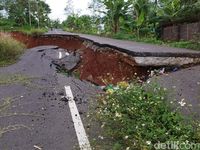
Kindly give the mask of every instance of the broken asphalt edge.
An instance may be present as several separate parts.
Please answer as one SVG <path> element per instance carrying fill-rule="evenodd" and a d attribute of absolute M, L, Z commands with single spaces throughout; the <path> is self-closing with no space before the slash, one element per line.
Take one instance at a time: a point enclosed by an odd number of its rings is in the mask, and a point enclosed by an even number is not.
<path fill-rule="evenodd" d="M 176 53 L 166 52 L 137 52 L 129 50 L 123 48 L 108 44 L 101 44 L 90 39 L 73 34 L 51 34 L 50 33 L 41 35 L 42 37 L 55 36 L 61 36 L 59 37 L 66 36 L 70 36 L 77 39 L 82 41 L 82 42 L 86 41 L 90 42 L 94 45 L 98 46 L 102 48 L 109 48 L 114 49 L 120 52 L 125 53 L 131 56 L 136 57 L 181 57 L 186 58 L 184 57 L 191 58 L 200 58 L 200 51 L 198 54 L 198 50 L 196 53 L 192 52 L 185 52 L 181 53 L 181 52 Z"/>

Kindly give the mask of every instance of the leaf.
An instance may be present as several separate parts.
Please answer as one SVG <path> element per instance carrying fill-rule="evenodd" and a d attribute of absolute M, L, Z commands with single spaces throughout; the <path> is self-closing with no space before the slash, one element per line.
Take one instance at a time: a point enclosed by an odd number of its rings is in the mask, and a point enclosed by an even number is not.
<path fill-rule="evenodd" d="M 137 26 L 141 26 L 143 23 L 145 19 L 145 14 L 144 10 L 142 10 L 137 20 L 136 19 L 136 24 Z"/>

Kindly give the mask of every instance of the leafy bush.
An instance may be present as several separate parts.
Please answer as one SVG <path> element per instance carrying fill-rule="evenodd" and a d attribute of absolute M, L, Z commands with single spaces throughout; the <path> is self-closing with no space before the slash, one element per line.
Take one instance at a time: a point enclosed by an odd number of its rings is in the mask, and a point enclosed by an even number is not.
<path fill-rule="evenodd" d="M 6 25 L 1 25 L 1 20 L 0 23 L 0 30 L 5 32 L 9 32 L 16 31 L 22 32 L 29 35 L 41 35 L 45 33 L 46 32 L 48 32 L 48 29 L 46 28 L 37 28 L 28 26 L 24 26 L 20 27 L 15 26 L 12 24 L 11 23 Z"/>
<path fill-rule="evenodd" d="M 132 34 L 118 33 L 110 36 L 107 36 L 115 39 L 126 40 L 131 40 L 133 41 L 146 43 L 153 44 L 162 45 L 172 47 L 183 48 L 196 50 L 200 50 L 199 34 L 197 37 L 195 41 L 177 41 L 179 42 L 173 41 L 164 41 L 157 39 L 154 37 L 148 36 L 150 37 L 145 37 L 137 38 L 135 34 L 134 36 L 134 33 Z"/>
<path fill-rule="evenodd" d="M 112 36 L 112 38 L 119 39 L 129 40 L 136 39 L 136 35 L 132 34 L 130 34 L 120 33 L 122 32 L 115 34 Z"/>
<path fill-rule="evenodd" d="M 181 41 L 179 42 L 172 42 L 168 44 L 169 46 L 181 48 L 186 48 L 196 50 L 200 50 L 200 43 L 199 42 L 187 41 Z"/>
<path fill-rule="evenodd" d="M 8 35 L 6 34 L 0 34 L 0 65 L 6 65 L 12 63 L 16 61 L 20 55 L 21 54 L 22 54 L 25 47 L 24 44 L 21 43 L 17 41 Z"/>
<path fill-rule="evenodd" d="M 148 88 L 143 86 L 135 84 L 136 85 L 131 85 L 127 88 L 124 86 L 119 86 L 118 89 L 113 92 L 109 91 L 107 95 L 102 96 L 99 100 L 99 107 L 97 111 L 97 116 L 100 121 L 105 132 L 105 139 L 109 139 L 111 144 L 109 146 L 110 149 L 121 150 L 135 150 L 147 150 L 154 149 L 153 145 L 159 142 L 164 143 L 168 141 L 191 142 L 199 142 L 200 138 L 198 134 L 198 128 L 196 123 L 190 122 L 186 123 L 186 119 L 181 114 L 176 111 L 173 111 L 168 103 L 167 104 L 165 90 L 157 86 L 148 85 L 150 90 L 144 90 Z"/>
<path fill-rule="evenodd" d="M 16 30 L 19 31 L 20 31 L 26 34 L 31 35 L 41 35 L 48 31 L 48 29 L 42 28 L 35 28 L 27 27 L 23 27 L 23 28 Z"/>

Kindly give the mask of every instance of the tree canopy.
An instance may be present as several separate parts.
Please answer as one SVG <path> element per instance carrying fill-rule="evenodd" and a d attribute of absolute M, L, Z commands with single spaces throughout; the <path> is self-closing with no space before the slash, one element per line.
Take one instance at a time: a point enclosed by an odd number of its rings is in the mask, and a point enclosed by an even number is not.
<path fill-rule="evenodd" d="M 65 9 L 66 15 L 66 20 L 62 24 L 63 26 L 71 31 L 91 33 L 100 33 L 109 34 L 113 35 L 123 33 L 134 35 L 138 37 L 143 36 L 152 36 L 159 35 L 159 31 L 160 27 L 171 24 L 175 24 L 185 22 L 191 22 L 200 21 L 200 0 L 92 0 L 88 7 L 91 11 L 91 15 L 80 15 L 74 11 L 73 2 L 72 0 L 66 0 L 66 5 Z M 49 5 L 43 0 L 0 0 L 0 23 L 1 25 L 4 18 L 4 24 L 10 22 L 14 26 L 24 26 L 43 27 L 51 25 L 55 27 L 60 27 L 60 21 L 57 20 L 55 21 L 50 20 L 48 16 L 51 12 Z M 3 13 L 1 13 L 3 9 Z"/>
<path fill-rule="evenodd" d="M 49 18 L 48 15 L 51 11 L 51 10 L 48 4 L 41 0 L 3 0 L 0 4 L 0 8 L 5 10 L 7 14 L 9 20 L 15 23 L 15 25 L 20 26 L 27 25 L 40 26 L 44 26 L 49 22 Z"/>
<path fill-rule="evenodd" d="M 85 30 L 85 24 L 92 24 L 97 27 L 100 26 L 104 26 L 104 32 L 111 34 L 115 34 L 123 32 L 128 33 L 137 33 L 138 36 L 151 35 L 157 35 L 158 30 L 161 25 L 176 23 L 185 22 L 191 22 L 200 20 L 200 1 L 198 0 L 153 0 L 155 1 L 149 0 L 93 0 L 89 7 L 93 13 L 91 16 L 88 16 L 89 20 L 87 19 L 83 19 L 84 17 L 74 14 L 68 17 L 64 24 L 69 28 L 80 31 L 81 29 Z"/>

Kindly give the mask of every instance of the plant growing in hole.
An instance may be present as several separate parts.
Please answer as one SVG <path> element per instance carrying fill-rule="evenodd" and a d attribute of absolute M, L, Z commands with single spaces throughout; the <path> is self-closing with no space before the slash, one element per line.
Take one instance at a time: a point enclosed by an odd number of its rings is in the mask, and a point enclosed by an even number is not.
<path fill-rule="evenodd" d="M 77 70 L 73 72 L 73 74 L 75 77 L 76 78 L 80 79 L 80 72 Z"/>
<path fill-rule="evenodd" d="M 74 76 L 76 78 L 80 79 L 80 72 L 77 70 L 74 71 L 70 70 L 72 71 L 66 70 L 66 69 L 61 67 L 57 67 L 57 72 L 62 74 L 66 76 Z"/>
<path fill-rule="evenodd" d="M 110 82 L 111 84 L 114 80 L 114 78 L 112 74 L 108 73 L 106 75 L 99 77 L 98 77 L 105 85 L 109 85 Z"/>
<path fill-rule="evenodd" d="M 104 131 L 104 137 L 105 141 L 110 141 L 110 143 L 102 141 L 101 146 L 105 147 L 105 145 L 111 149 L 117 150 L 126 149 L 132 149 L 130 150 L 138 149 L 149 150 L 154 149 L 153 145 L 159 142 L 164 143 L 168 141 L 176 141 L 183 142 L 187 141 L 195 143 L 195 142 L 200 143 L 200 138 L 198 122 L 195 122 L 184 117 L 177 111 L 172 110 L 170 104 L 168 104 L 166 97 L 166 91 L 158 86 L 151 84 L 147 86 L 135 83 L 125 87 L 120 87 L 113 92 L 99 97 L 97 111 L 96 116 L 101 123 Z"/>
<path fill-rule="evenodd" d="M 56 65 L 57 72 L 62 74 L 66 76 L 70 76 L 71 74 L 71 72 L 70 72 L 63 67 L 57 66 Z"/>

